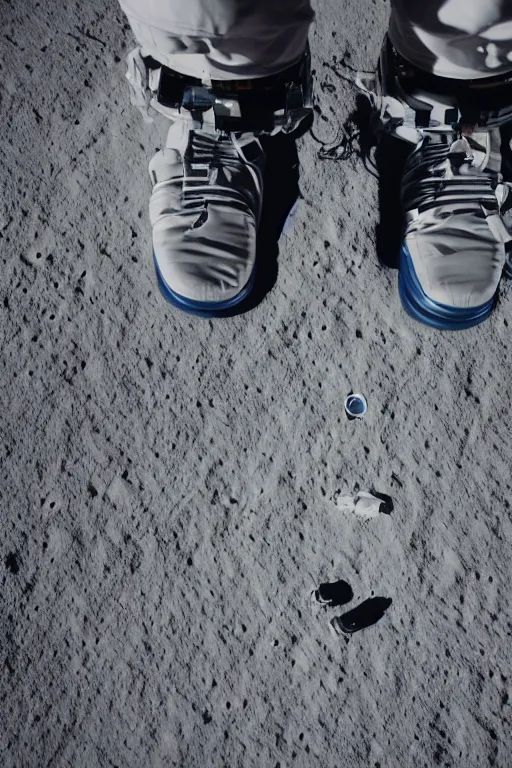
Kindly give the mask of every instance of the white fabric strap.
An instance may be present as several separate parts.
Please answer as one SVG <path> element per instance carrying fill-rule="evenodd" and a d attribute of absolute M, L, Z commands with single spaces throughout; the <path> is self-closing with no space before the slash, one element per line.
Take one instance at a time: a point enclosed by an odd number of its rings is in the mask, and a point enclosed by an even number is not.
<path fill-rule="evenodd" d="M 512 242 L 512 236 L 508 231 L 500 214 L 496 212 L 490 213 L 482 205 L 482 209 L 485 215 L 487 224 L 493 235 L 498 243 L 506 244 Z"/>

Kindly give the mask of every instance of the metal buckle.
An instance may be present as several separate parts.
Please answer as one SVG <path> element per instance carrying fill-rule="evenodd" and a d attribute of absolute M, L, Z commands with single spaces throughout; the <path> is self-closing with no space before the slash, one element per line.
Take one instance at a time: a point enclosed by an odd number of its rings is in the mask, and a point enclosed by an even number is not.
<path fill-rule="evenodd" d="M 210 90 L 202 86 L 185 86 L 181 103 L 181 107 L 191 112 L 197 112 L 202 113 L 207 111 L 213 107 L 215 99 Z"/>
<path fill-rule="evenodd" d="M 286 78 L 276 79 L 272 86 L 260 87 L 265 85 L 257 81 L 214 83 L 212 87 L 201 85 L 200 81 L 190 84 L 190 79 L 163 67 L 159 72 L 157 91 L 157 101 L 161 106 L 189 112 L 194 120 L 201 123 L 205 114 L 212 110 L 215 117 L 215 127 L 222 131 L 248 131 L 268 133 L 278 126 L 287 127 L 308 114 L 311 110 L 311 81 L 309 55 L 308 49 L 300 61 Z"/>

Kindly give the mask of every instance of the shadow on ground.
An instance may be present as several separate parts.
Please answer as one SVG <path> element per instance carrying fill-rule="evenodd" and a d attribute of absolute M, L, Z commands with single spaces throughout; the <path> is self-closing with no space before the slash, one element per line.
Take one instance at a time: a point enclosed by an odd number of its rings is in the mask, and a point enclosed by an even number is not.
<path fill-rule="evenodd" d="M 374 625 L 382 618 L 392 602 L 392 598 L 378 597 L 373 597 L 367 599 L 355 608 L 349 611 L 336 619 L 335 624 L 343 634 L 352 634 Z"/>
<path fill-rule="evenodd" d="M 400 252 L 404 231 L 404 220 L 401 204 L 400 190 L 405 164 L 412 150 L 411 146 L 404 141 L 387 135 L 380 137 L 378 142 L 375 134 L 372 129 L 372 108 L 366 96 L 358 95 L 356 102 L 356 109 L 347 122 L 346 130 L 351 133 L 356 126 L 360 146 L 356 151 L 369 171 L 378 178 L 379 220 L 376 229 L 376 249 L 379 262 L 384 266 L 397 269 L 399 265 Z"/>
<path fill-rule="evenodd" d="M 296 136 L 283 134 L 272 137 L 259 137 L 266 156 L 266 165 L 264 179 L 264 189 L 263 206 L 257 242 L 257 269 L 255 287 L 241 311 L 248 311 L 261 302 L 274 286 L 277 279 L 278 269 L 279 241 L 286 219 L 299 195 L 299 163 L 296 145 Z"/>

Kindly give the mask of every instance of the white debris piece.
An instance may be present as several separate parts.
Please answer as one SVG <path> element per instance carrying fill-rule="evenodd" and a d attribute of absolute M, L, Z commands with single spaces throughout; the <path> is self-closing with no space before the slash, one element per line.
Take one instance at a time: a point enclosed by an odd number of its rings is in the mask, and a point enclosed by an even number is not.
<path fill-rule="evenodd" d="M 377 498 L 370 493 L 362 491 L 353 496 L 339 496 L 336 502 L 338 508 L 345 512 L 351 512 L 364 519 L 370 519 L 378 516 L 383 502 L 381 499 Z"/>

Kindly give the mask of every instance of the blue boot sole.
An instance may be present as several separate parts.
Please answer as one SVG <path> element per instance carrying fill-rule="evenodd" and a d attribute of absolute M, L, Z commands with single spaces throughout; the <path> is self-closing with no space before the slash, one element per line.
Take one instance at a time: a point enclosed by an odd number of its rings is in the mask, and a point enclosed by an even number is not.
<path fill-rule="evenodd" d="M 494 308 L 497 298 L 497 292 L 490 301 L 476 307 L 464 308 L 454 307 L 436 302 L 428 297 L 423 290 L 416 274 L 410 253 L 407 244 L 403 243 L 400 255 L 399 284 L 400 297 L 405 311 L 414 319 L 428 326 L 441 330 L 464 330 L 480 324 L 488 318 Z"/>
<path fill-rule="evenodd" d="M 154 261 L 158 284 L 160 291 L 165 299 L 174 306 L 184 312 L 201 317 L 207 318 L 224 317 L 231 316 L 237 312 L 233 311 L 248 298 L 255 284 L 256 272 L 256 266 L 254 267 L 248 282 L 239 294 L 225 301 L 217 302 L 204 302 L 192 300 L 178 294 L 167 285 L 159 269 L 155 256 Z"/>

